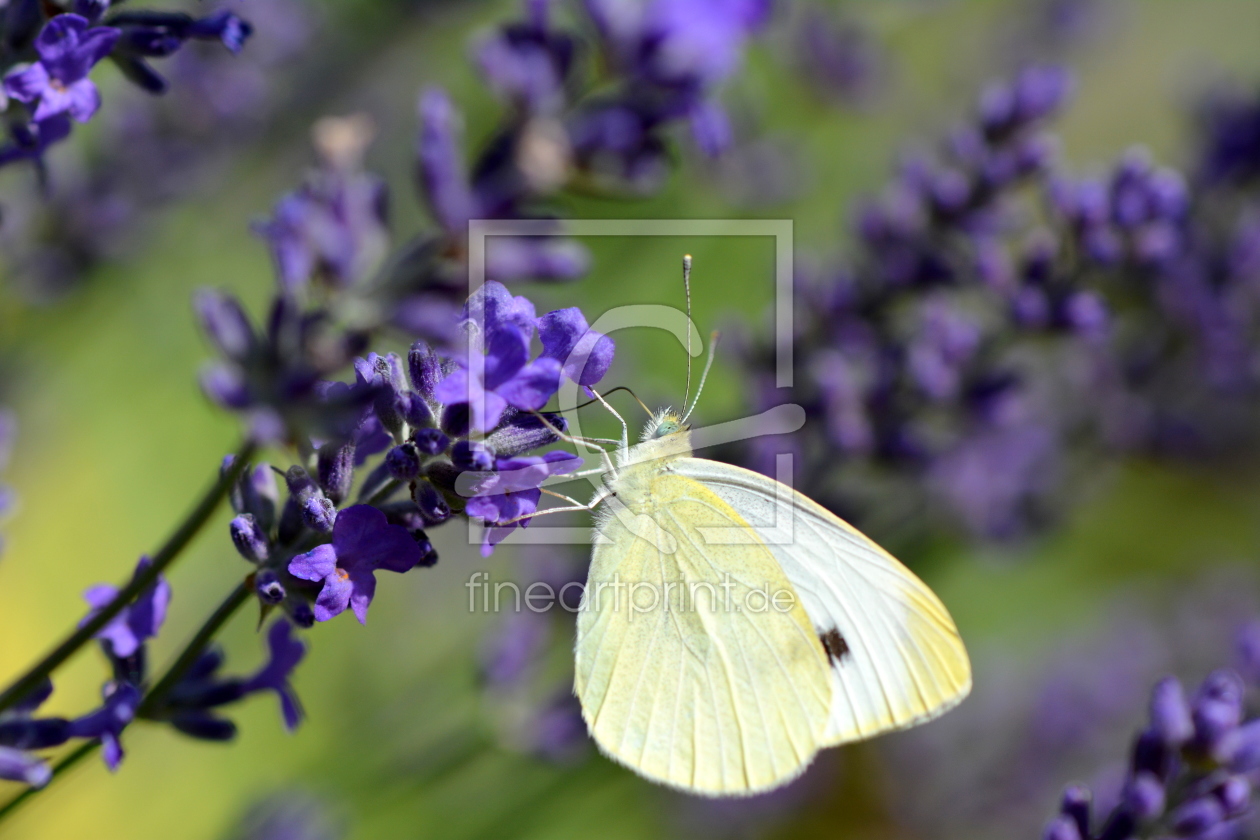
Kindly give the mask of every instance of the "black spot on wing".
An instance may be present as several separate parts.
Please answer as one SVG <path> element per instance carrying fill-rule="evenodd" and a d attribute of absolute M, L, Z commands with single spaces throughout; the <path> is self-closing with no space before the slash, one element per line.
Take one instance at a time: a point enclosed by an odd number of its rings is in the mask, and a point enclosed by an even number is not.
<path fill-rule="evenodd" d="M 820 635 L 820 640 L 831 662 L 839 663 L 847 656 L 851 656 L 851 652 L 847 643 L 837 628 L 833 627 Z"/>

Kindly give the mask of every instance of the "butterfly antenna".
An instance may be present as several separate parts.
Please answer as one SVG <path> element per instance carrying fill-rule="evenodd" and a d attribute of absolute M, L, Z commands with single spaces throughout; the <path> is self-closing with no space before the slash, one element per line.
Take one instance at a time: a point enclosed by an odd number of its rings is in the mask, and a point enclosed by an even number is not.
<path fill-rule="evenodd" d="M 719 331 L 715 331 L 711 334 L 709 350 L 706 361 L 695 397 L 680 422 L 685 423 L 697 405 L 715 356 L 715 352 L 720 336 Z"/>
<path fill-rule="evenodd" d="M 683 274 L 686 302 L 686 382 L 684 394 L 684 405 L 686 404 L 690 394 L 690 385 L 692 368 L 691 335 L 693 328 L 691 313 L 690 277 L 692 265 L 692 257 L 689 253 L 683 256 Z"/>
<path fill-rule="evenodd" d="M 644 410 L 649 417 L 653 416 L 653 412 L 637 395 L 632 389 L 626 386 L 618 386 L 603 394 L 606 397 L 618 392 L 623 391 L 628 392 Z M 585 402 L 576 405 L 571 408 L 565 409 L 558 409 L 558 414 L 581 409 L 601 401 L 599 398 L 593 398 Z M 276 470 L 280 475 L 284 475 L 283 471 Z"/>

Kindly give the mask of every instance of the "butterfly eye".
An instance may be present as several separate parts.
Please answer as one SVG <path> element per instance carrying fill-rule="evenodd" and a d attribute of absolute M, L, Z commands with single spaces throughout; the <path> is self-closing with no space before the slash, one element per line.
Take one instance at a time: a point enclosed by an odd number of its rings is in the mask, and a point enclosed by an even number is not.
<path fill-rule="evenodd" d="M 655 429 L 655 437 L 660 438 L 675 433 L 679 430 L 679 425 L 676 421 L 670 420 L 665 420 Z"/>

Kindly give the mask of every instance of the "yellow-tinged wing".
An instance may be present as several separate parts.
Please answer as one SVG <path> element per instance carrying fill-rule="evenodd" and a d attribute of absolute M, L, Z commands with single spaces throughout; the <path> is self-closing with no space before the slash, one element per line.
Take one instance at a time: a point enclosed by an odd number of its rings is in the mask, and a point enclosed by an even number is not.
<path fill-rule="evenodd" d="M 779 786 L 802 772 L 820 748 L 831 705 L 831 685 L 827 656 L 799 599 L 779 595 L 778 607 L 765 599 L 792 589 L 768 547 L 754 540 L 742 545 L 707 546 L 698 531 L 703 527 L 740 527 L 743 521 L 731 506 L 697 482 L 664 470 L 642 480 L 639 494 L 619 492 L 620 515 L 609 516 L 601 525 L 603 540 L 596 546 L 579 618 L 576 648 L 576 688 L 590 732 L 604 753 L 653 780 L 688 791 L 714 795 L 745 795 Z M 628 528 L 623 518 L 640 514 L 650 517 L 668 537 L 647 538 L 643 527 Z"/>
<path fill-rule="evenodd" d="M 970 661 L 951 617 L 935 594 L 903 565 L 862 533 L 792 488 L 757 473 L 720 462 L 695 458 L 680 458 L 670 462 L 670 468 L 701 483 L 738 511 L 772 552 L 801 599 L 817 633 L 826 643 L 831 662 L 832 706 L 823 745 L 839 744 L 914 725 L 938 716 L 958 704 L 971 691 Z M 717 545 L 745 540 L 746 529 L 703 529 L 703 539 Z"/>

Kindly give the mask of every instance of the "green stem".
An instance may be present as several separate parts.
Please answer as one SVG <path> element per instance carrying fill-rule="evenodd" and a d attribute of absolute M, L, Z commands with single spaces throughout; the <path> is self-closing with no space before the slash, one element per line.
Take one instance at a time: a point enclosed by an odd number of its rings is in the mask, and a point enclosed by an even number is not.
<path fill-rule="evenodd" d="M 396 479 L 391 479 L 375 493 L 367 499 L 359 502 L 360 504 L 379 505 L 385 501 L 402 487 L 402 482 Z"/>
<path fill-rule="evenodd" d="M 0 808 L 0 820 L 5 819 L 28 799 L 48 787 L 59 777 L 83 759 L 95 751 L 100 745 L 100 740 L 94 739 L 83 743 L 56 763 L 52 770 L 52 776 L 44 787 L 38 788 L 30 787 L 18 794 Z"/>
<path fill-rule="evenodd" d="M 215 635 L 233 614 L 249 600 L 252 589 L 247 579 L 238 584 L 210 616 L 166 672 L 148 692 L 138 708 L 137 717 L 145 717 L 152 713 L 198 658 Z"/>
<path fill-rule="evenodd" d="M 171 564 L 208 520 L 246 467 L 256 448 L 254 442 L 246 441 L 239 448 L 232 464 L 208 490 L 182 523 L 153 556 L 151 565 L 120 590 L 108 605 L 96 613 L 55 648 L 0 694 L 0 712 L 10 707 L 32 691 L 57 668 L 88 642 L 143 591 L 154 584 L 160 574 Z"/>

